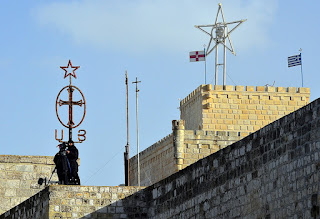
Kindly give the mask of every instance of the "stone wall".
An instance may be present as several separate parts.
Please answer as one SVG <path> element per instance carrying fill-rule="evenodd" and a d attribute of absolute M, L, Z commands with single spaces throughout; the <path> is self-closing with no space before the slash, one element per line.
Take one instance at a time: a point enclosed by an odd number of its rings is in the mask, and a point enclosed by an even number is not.
<path fill-rule="evenodd" d="M 255 86 L 228 86 L 215 85 L 213 89 L 211 84 L 200 86 L 180 102 L 181 120 L 177 121 L 173 120 L 173 132 L 169 135 L 140 153 L 140 185 L 147 186 L 157 182 L 184 168 L 200 159 L 209 155 L 227 146 L 272 122 L 296 110 L 309 103 L 310 92 L 309 88 L 294 88 Z M 138 185 L 137 174 L 137 156 L 130 158 L 130 185 Z"/>
<path fill-rule="evenodd" d="M 49 214 L 49 187 L 47 187 L 18 205 L 7 211 L 1 215 L 0 214 L 0 219 L 18 219 L 22 218 L 43 219 L 47 219 Z"/>
<path fill-rule="evenodd" d="M 28 156 L 6 155 L 0 155 L 0 214 L 22 202 L 37 193 L 45 187 L 38 185 L 38 180 L 41 176 L 43 178 L 45 177 L 49 178 L 54 168 L 53 157 L 49 156 Z M 54 174 L 52 180 L 57 180 L 57 176 L 58 175 Z"/>
<path fill-rule="evenodd" d="M 43 219 L 81 218 L 145 218 L 147 210 L 144 196 L 139 191 L 144 187 L 119 187 L 97 186 L 79 186 L 51 185 L 38 193 L 24 202 L 1 215 L 0 219 L 28 218 Z M 131 195 L 133 195 L 128 199 L 124 199 Z"/>
<path fill-rule="evenodd" d="M 203 105 L 204 94 L 204 89 L 207 88 L 209 89 L 210 86 L 201 85 L 193 91 L 185 98 L 180 102 L 180 119 L 183 120 L 187 121 L 186 124 L 186 129 L 189 130 L 202 130 L 203 116 L 203 110 L 204 106 Z"/>
<path fill-rule="evenodd" d="M 215 85 L 213 88 L 211 84 L 206 85 L 202 85 L 180 102 L 181 119 L 186 121 L 186 129 L 191 130 L 229 131 L 241 132 L 241 136 L 245 136 L 286 115 L 296 110 L 309 103 L 310 93 L 310 88 L 281 87 L 251 86 L 229 86 Z"/>
<path fill-rule="evenodd" d="M 50 186 L 48 190 L 43 190 L 50 193 L 50 199 L 47 205 L 46 199 L 49 195 L 43 194 L 31 200 L 38 200 L 35 204 L 29 203 L 30 207 L 23 203 L 0 217 L 0 219 L 14 218 L 22 212 L 28 212 L 35 215 L 36 209 L 49 213 L 49 218 L 149 218 L 153 219 L 184 218 L 268 218 L 320 218 L 320 99 L 318 99 L 310 104 L 270 124 L 258 131 L 229 146 L 222 149 L 204 158 L 176 173 L 138 192 L 140 188 L 128 187 L 97 187 L 75 186 Z"/>
<path fill-rule="evenodd" d="M 189 130 L 185 130 L 183 120 L 173 120 L 172 125 L 173 133 L 139 153 L 140 159 L 140 185 L 145 186 L 149 186 L 173 174 L 195 162 L 241 139 L 240 133 L 236 132 L 218 131 L 219 132 L 196 130 L 198 131 Z M 138 185 L 137 178 L 137 156 L 135 156 L 130 159 L 130 185 L 136 186 Z"/>
<path fill-rule="evenodd" d="M 173 144 L 173 135 L 171 134 L 149 147 L 143 151 L 139 153 L 140 167 L 140 185 L 145 186 L 150 185 L 161 180 L 178 171 L 177 166 Z M 137 156 L 135 156 L 130 159 L 130 166 L 129 170 L 130 178 L 130 185 L 136 186 L 138 185 L 137 172 Z"/>
<path fill-rule="evenodd" d="M 185 136 L 183 148 L 182 152 L 181 157 L 178 161 L 178 169 L 180 170 L 211 154 L 216 152 L 221 149 L 224 148 L 233 143 L 240 140 L 242 138 L 239 132 L 216 131 L 210 131 L 196 130 L 198 131 L 185 130 L 184 134 Z"/>
<path fill-rule="evenodd" d="M 320 98 L 310 104 L 280 119 L 239 141 L 193 164 L 144 190 L 148 199 L 148 218 L 262 218 L 320 218 L 320 192 Z"/>

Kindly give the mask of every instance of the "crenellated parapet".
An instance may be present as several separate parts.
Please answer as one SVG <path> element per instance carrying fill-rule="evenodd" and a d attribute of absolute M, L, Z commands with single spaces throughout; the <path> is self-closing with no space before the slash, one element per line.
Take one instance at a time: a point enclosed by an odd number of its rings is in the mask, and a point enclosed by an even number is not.
<path fill-rule="evenodd" d="M 206 85 L 201 85 L 180 102 L 181 119 L 185 120 L 185 128 L 190 130 L 225 131 L 234 131 L 250 133 L 255 131 L 276 120 L 296 110 L 309 103 L 310 95 L 310 89 L 303 87 L 283 87 L 261 86 L 250 86 L 214 85 L 208 84 Z"/>
<path fill-rule="evenodd" d="M 150 185 L 159 181 L 186 167 L 200 159 L 201 159 L 239 140 L 249 133 L 230 131 L 215 131 L 193 130 L 186 130 L 184 126 L 185 122 L 184 120 L 172 120 L 172 133 L 139 153 L 140 161 L 141 185 L 144 186 Z M 130 159 L 130 185 L 137 185 L 137 156 L 135 156 Z"/>

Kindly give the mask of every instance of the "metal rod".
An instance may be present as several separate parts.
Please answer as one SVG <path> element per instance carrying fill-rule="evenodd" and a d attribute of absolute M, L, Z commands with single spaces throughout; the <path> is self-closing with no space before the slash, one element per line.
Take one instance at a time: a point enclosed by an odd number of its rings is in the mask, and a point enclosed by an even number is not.
<path fill-rule="evenodd" d="M 218 81 L 218 52 L 219 44 L 216 45 L 216 51 L 215 49 L 216 54 L 215 59 L 215 85 L 217 85 Z"/>
<path fill-rule="evenodd" d="M 223 84 L 225 87 L 226 83 L 226 46 L 224 46 L 224 53 L 223 68 Z M 225 37 L 224 39 L 224 45 L 225 43 Z"/>
<path fill-rule="evenodd" d="M 73 101 L 73 89 L 71 85 L 69 85 L 69 90 L 68 88 L 69 94 L 69 103 L 68 101 L 69 107 L 69 141 L 72 141 L 72 129 L 74 124 L 73 121 L 73 105 L 72 107 Z M 71 83 L 71 80 L 70 81 Z"/>
<path fill-rule="evenodd" d="M 131 83 L 136 83 L 136 120 L 137 136 L 137 174 L 138 186 L 140 186 L 140 168 L 139 151 L 139 127 L 138 110 L 138 91 L 139 93 L 138 87 L 138 83 L 142 82 L 140 80 L 139 82 L 136 76 L 136 81 Z"/>
<path fill-rule="evenodd" d="M 129 162 L 129 112 L 128 95 L 128 79 L 127 70 L 125 76 L 126 77 L 125 81 L 126 87 L 126 107 L 127 125 L 127 143 L 125 147 L 124 157 L 125 173 L 125 185 L 128 186 L 130 185 L 130 181 Z"/>
<path fill-rule="evenodd" d="M 232 42 L 230 36 L 231 33 L 242 23 L 246 21 L 246 19 L 238 20 L 239 21 L 226 22 L 225 19 L 221 3 L 217 4 L 219 5 L 214 25 L 213 24 L 207 25 L 196 25 L 194 26 L 211 37 L 207 48 L 206 56 L 210 54 L 214 49 L 215 51 L 215 85 L 219 84 L 218 83 L 219 65 L 223 65 L 223 85 L 226 85 L 226 54 L 227 48 L 234 55 L 236 54 L 235 53 Z M 219 62 L 218 53 L 219 47 L 219 43 L 220 45 L 221 43 L 224 48 L 224 54 L 223 61 L 220 60 L 220 64 Z M 227 25 L 231 24 L 237 24 L 230 31 Z M 212 27 L 211 31 L 207 31 L 206 29 L 203 29 L 207 27 Z M 222 21 L 218 22 L 219 15 L 221 12 L 221 15 Z M 228 40 L 230 45 L 230 49 L 226 44 L 226 40 Z M 215 46 L 211 46 L 211 42 L 215 42 Z M 222 33 L 222 29 L 223 27 L 223 31 Z"/>
<path fill-rule="evenodd" d="M 206 49 L 204 48 L 205 62 L 205 85 L 206 83 Z"/>
<path fill-rule="evenodd" d="M 300 59 L 301 63 L 301 71 L 302 83 L 302 87 L 304 87 L 303 81 L 303 77 L 302 64 L 302 57 L 300 52 L 300 57 L 301 61 Z"/>

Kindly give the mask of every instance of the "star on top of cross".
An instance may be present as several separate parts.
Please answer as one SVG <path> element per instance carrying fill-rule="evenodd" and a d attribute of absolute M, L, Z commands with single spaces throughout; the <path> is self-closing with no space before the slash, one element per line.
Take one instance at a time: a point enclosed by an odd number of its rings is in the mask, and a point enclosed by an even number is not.
<path fill-rule="evenodd" d="M 216 49 L 219 44 L 221 44 L 228 49 L 231 53 L 235 55 L 235 52 L 230 38 L 230 34 L 242 23 L 246 21 L 246 19 L 230 22 L 225 22 L 225 20 L 222 8 L 222 4 L 220 2 L 218 6 L 219 6 L 218 10 L 214 24 L 206 25 L 196 25 L 194 26 L 210 36 L 210 40 L 206 51 L 206 56 L 210 54 L 214 49 Z M 230 30 L 229 31 L 228 25 L 232 25 L 233 24 L 237 25 L 235 26 Z M 221 13 L 222 21 L 218 22 L 219 13 Z M 230 46 L 230 47 L 226 45 L 226 40 L 227 38 Z M 211 30 L 209 31 L 205 30 L 205 28 L 211 28 Z M 216 45 L 212 45 L 212 42 L 216 43 L 214 44 Z"/>
<path fill-rule="evenodd" d="M 72 66 L 71 60 L 70 59 L 67 66 L 61 66 L 59 67 L 65 71 L 64 79 L 65 78 L 69 76 L 70 76 L 70 79 L 72 75 L 75 78 L 77 78 L 75 71 L 79 68 L 81 67 L 79 66 Z"/>

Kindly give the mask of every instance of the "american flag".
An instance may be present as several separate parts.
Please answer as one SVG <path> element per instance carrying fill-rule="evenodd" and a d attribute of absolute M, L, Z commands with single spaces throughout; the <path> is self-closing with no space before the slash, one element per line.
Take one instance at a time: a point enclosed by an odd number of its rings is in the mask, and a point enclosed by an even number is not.
<path fill-rule="evenodd" d="M 291 67 L 303 64 L 301 62 L 301 54 L 297 55 L 296 55 L 288 57 L 288 67 Z"/>
<path fill-rule="evenodd" d="M 190 62 L 205 61 L 205 52 L 203 51 L 193 51 L 189 53 L 190 57 Z"/>

